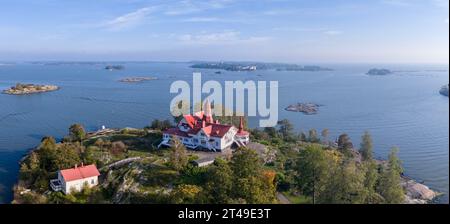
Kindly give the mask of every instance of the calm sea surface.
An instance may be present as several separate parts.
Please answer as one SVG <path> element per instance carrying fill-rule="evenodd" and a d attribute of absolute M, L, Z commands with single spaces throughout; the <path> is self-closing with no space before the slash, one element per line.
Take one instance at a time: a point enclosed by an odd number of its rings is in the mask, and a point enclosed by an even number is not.
<path fill-rule="evenodd" d="M 298 131 L 306 131 L 312 128 L 320 129 L 329 128 L 333 139 L 344 131 L 351 136 L 355 145 L 359 145 L 360 137 L 365 130 L 370 131 L 374 139 L 376 157 L 386 158 L 391 147 L 396 146 L 400 148 L 400 156 L 404 163 L 406 174 L 445 194 L 438 202 L 448 203 L 449 181 L 449 99 L 437 93 L 441 86 L 449 82 L 448 65 L 360 65 L 328 65 L 336 71 L 318 72 L 284 72 L 268 71 L 246 72 L 225 72 L 216 75 L 214 70 L 201 70 L 204 80 L 274 80 L 279 81 L 279 109 L 280 119 L 287 118 L 295 125 Z M 176 80 L 192 81 L 192 69 L 185 63 L 122 63 L 126 68 L 121 71 L 105 71 L 103 65 L 72 64 L 64 65 L 48 65 L 24 63 L 17 63 L 13 65 L 0 65 L 0 90 L 18 83 L 54 84 L 61 87 L 61 91 L 25 96 L 13 96 L 0 94 L 0 203 L 9 203 L 12 198 L 11 189 L 17 178 L 18 162 L 23 155 L 38 144 L 43 136 L 50 135 L 60 138 L 66 134 L 69 126 L 74 123 L 83 123 L 88 130 L 97 130 L 103 125 L 110 127 L 144 127 L 156 118 L 169 118 L 169 102 L 174 96 L 169 93 L 169 85 Z M 288 105 L 297 102 L 312 102 L 323 105 L 318 115 L 308 116 L 282 110 Z M 389 76 L 372 77 L 364 74 L 372 67 L 385 67 L 399 72 Z M 119 79 L 130 76 L 156 76 L 158 80 L 134 84 L 117 82 Z M 252 119 L 251 126 L 257 126 L 257 119 Z"/>

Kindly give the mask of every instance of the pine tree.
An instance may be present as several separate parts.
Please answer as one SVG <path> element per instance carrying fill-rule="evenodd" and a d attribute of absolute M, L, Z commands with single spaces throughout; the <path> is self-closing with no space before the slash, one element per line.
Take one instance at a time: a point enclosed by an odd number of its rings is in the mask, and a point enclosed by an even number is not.
<path fill-rule="evenodd" d="M 309 142 L 316 143 L 320 142 L 320 140 L 318 136 L 317 130 L 313 129 L 312 129 L 310 130 L 309 131 Z"/>
<path fill-rule="evenodd" d="M 73 141 L 80 141 L 84 140 L 86 136 L 86 132 L 84 128 L 81 124 L 73 124 L 69 129 L 69 136 L 72 142 Z"/>
<path fill-rule="evenodd" d="M 362 137 L 361 145 L 360 149 L 360 153 L 363 161 L 369 161 L 373 159 L 373 142 L 370 133 L 366 131 Z"/>
<path fill-rule="evenodd" d="M 318 146 L 308 146 L 306 149 L 301 151 L 299 157 L 297 161 L 297 174 L 296 179 L 297 185 L 299 189 L 303 194 L 312 198 L 313 203 L 316 203 L 317 196 L 323 191 L 326 184 L 329 179 L 332 168 L 335 163 L 331 157 L 327 154 L 325 150 Z"/>
<path fill-rule="evenodd" d="M 335 204 L 360 204 L 365 202 L 367 195 L 367 191 L 364 186 L 364 172 L 362 172 L 359 166 L 353 161 L 347 161 L 339 165 L 336 169 L 329 170 L 332 174 L 329 179 L 325 184 L 324 190 L 319 195 L 317 199 L 318 203 Z"/>
<path fill-rule="evenodd" d="M 286 119 L 285 119 L 278 122 L 279 127 L 279 131 L 284 140 L 291 140 L 293 136 L 293 132 L 294 128 L 292 124 Z"/>
<path fill-rule="evenodd" d="M 322 139 L 324 144 L 328 144 L 329 130 L 330 129 L 323 129 L 321 133 Z"/>
<path fill-rule="evenodd" d="M 377 190 L 384 199 L 384 203 L 391 204 L 399 204 L 404 202 L 404 191 L 401 185 L 401 179 L 402 167 L 401 162 L 397 156 L 398 148 L 393 148 L 389 156 L 389 161 L 386 167 L 382 168 L 381 177 Z"/>

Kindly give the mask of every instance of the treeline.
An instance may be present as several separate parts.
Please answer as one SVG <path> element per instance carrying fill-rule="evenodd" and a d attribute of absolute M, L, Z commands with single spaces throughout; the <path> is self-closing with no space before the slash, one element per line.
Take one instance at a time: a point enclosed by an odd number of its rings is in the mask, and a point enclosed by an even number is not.
<path fill-rule="evenodd" d="M 262 142 L 278 152 L 277 157 L 275 161 L 267 165 L 274 168 L 277 172 L 277 187 L 279 191 L 299 196 L 306 196 L 311 203 L 334 203 L 338 204 L 355 203 L 373 204 L 380 203 L 403 203 L 405 194 L 401 185 L 402 164 L 397 156 L 398 148 L 393 148 L 386 163 L 374 160 L 373 151 L 373 140 L 367 131 L 362 137 L 361 144 L 358 151 L 354 147 L 350 137 L 346 134 L 340 135 L 336 143 L 328 141 L 329 131 L 325 129 L 321 133 L 321 139 L 316 130 L 310 130 L 307 136 L 305 133 L 295 134 L 291 122 L 284 120 L 279 122 L 277 127 L 260 130 L 253 130 L 252 134 L 256 141 Z"/>
<path fill-rule="evenodd" d="M 38 148 L 34 151 L 21 164 L 19 180 L 39 194 L 23 199 L 25 203 L 113 203 L 117 188 L 126 178 L 121 175 L 137 172 L 126 169 L 115 171 L 117 179 L 105 180 L 110 181 L 95 189 L 85 189 L 79 193 L 67 195 L 58 192 L 49 194 L 47 198 L 42 196 L 48 189 L 49 179 L 55 178 L 58 170 L 72 167 L 83 162 L 87 164 L 96 163 L 99 168 L 112 161 L 126 157 L 134 153 L 146 153 L 142 156 L 158 158 L 166 163 L 157 166 L 138 162 L 135 168 L 144 167 L 144 178 L 154 183 L 148 186 L 149 182 L 139 183 L 145 189 L 164 189 L 152 192 L 145 190 L 143 194 L 130 193 L 128 203 L 246 203 L 255 204 L 278 203 L 277 192 L 281 193 L 294 203 L 321 203 L 328 204 L 363 203 L 367 204 L 388 203 L 404 203 L 404 193 L 401 183 L 402 164 L 397 155 L 397 149 L 393 149 L 387 162 L 381 162 L 374 159 L 372 138 L 368 132 L 363 135 L 360 147 L 356 150 L 349 136 L 345 134 L 340 135 L 336 143 L 328 140 L 329 130 L 320 131 L 310 130 L 307 134 L 295 133 L 293 126 L 288 120 L 281 120 L 276 127 L 251 130 L 252 141 L 266 145 L 268 150 L 263 156 L 252 149 L 242 148 L 236 150 L 229 158 L 217 159 L 214 164 L 206 167 L 197 167 L 192 163 L 196 158 L 188 153 L 184 145 L 176 140 L 172 147 L 166 150 L 137 151 L 132 142 L 141 143 L 151 139 L 145 135 L 131 135 L 121 134 L 103 138 L 90 139 L 81 125 L 72 125 L 69 130 L 69 135 L 58 145 L 52 137 L 45 137 Z M 155 130 L 163 130 L 172 126 L 170 121 L 153 121 L 149 128 Z M 128 138 L 124 142 L 116 140 L 124 136 Z"/>

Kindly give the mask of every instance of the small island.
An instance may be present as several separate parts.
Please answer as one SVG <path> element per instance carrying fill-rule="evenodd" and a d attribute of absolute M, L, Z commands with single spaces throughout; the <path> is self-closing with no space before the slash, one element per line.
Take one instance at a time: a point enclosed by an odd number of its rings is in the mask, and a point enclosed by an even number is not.
<path fill-rule="evenodd" d="M 312 103 L 298 103 L 296 104 L 290 105 L 284 109 L 287 111 L 296 112 L 300 112 L 307 115 L 313 115 L 318 113 L 318 110 L 321 105 L 316 104 Z"/>
<path fill-rule="evenodd" d="M 107 65 L 105 68 L 105 69 L 110 71 L 119 70 L 123 70 L 124 68 L 124 66 L 120 65 Z"/>
<path fill-rule="evenodd" d="M 365 74 L 369 75 L 380 76 L 389 75 L 393 73 L 393 72 L 387 69 L 379 69 L 375 68 L 370 70 Z"/>
<path fill-rule="evenodd" d="M 59 87 L 54 85 L 43 85 L 29 84 L 25 84 L 19 83 L 14 86 L 10 88 L 3 91 L 4 94 L 17 95 L 25 95 L 30 94 L 47 92 L 59 90 Z"/>
<path fill-rule="evenodd" d="M 449 86 L 448 84 L 444 86 L 440 89 L 440 94 L 448 97 L 449 95 Z"/>
<path fill-rule="evenodd" d="M 153 80 L 157 80 L 157 78 L 155 77 L 129 77 L 121 79 L 120 78 L 119 82 L 132 83 L 137 83 L 147 81 Z"/>

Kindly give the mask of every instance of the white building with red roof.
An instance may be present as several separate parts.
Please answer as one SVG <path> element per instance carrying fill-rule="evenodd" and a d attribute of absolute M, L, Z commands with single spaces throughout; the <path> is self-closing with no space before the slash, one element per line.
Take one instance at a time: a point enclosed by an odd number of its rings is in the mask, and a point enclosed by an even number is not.
<path fill-rule="evenodd" d="M 74 192 L 78 192 L 82 190 L 85 185 L 90 188 L 94 186 L 98 185 L 98 177 L 100 174 L 98 170 L 95 165 L 89 165 L 85 166 L 82 164 L 81 166 L 77 166 L 76 164 L 74 168 L 72 168 L 58 171 L 58 179 L 51 180 L 50 183 L 51 188 L 55 191 L 61 191 L 66 194 L 69 194 Z"/>
<path fill-rule="evenodd" d="M 205 107 L 205 111 L 198 112 L 193 115 L 184 115 L 182 120 L 178 123 L 177 127 L 169 129 L 163 132 L 163 140 L 160 145 L 162 145 L 170 147 L 173 140 L 173 138 L 178 138 L 180 142 L 184 144 L 187 148 L 195 150 L 200 149 L 206 149 L 212 151 L 221 151 L 232 146 L 234 142 L 239 146 L 244 146 L 248 144 L 250 133 L 244 130 L 243 119 L 241 118 L 239 129 L 232 125 L 224 124 L 220 124 L 218 120 L 214 121 L 211 110 L 211 104 L 206 100 Z"/>

